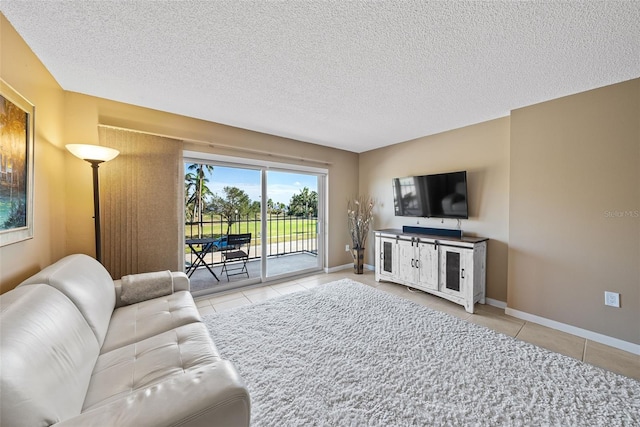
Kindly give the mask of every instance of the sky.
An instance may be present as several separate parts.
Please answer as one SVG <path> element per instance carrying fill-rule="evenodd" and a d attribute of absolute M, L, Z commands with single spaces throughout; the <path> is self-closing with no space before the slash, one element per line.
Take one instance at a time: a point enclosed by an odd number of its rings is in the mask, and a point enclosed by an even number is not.
<path fill-rule="evenodd" d="M 213 193 L 223 197 L 224 195 L 223 188 L 226 186 L 234 186 L 239 188 L 246 192 L 252 201 L 261 201 L 261 172 L 258 170 L 250 169 L 234 168 L 222 166 L 214 166 L 213 173 L 209 173 L 205 168 L 205 174 L 208 179 L 207 185 Z M 312 191 L 318 191 L 317 186 L 317 177 L 314 175 L 309 175 L 301 173 L 297 173 L 274 171 L 267 171 L 267 196 L 275 202 L 280 202 L 288 205 L 293 195 L 300 192 L 304 187 L 308 187 Z"/>

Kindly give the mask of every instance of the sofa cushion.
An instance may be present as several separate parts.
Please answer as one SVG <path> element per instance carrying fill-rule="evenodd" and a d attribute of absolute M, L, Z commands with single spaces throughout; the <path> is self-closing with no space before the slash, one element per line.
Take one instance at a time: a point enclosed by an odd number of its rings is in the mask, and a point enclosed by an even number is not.
<path fill-rule="evenodd" d="M 200 323 L 192 323 L 100 355 L 94 369 L 84 405 L 83 412 L 132 394 L 140 389 L 149 387 L 170 377 L 201 368 L 221 360 L 204 324 Z"/>
<path fill-rule="evenodd" d="M 19 285 L 20 286 L 31 284 L 47 284 L 54 287 L 67 296 L 78 308 L 95 334 L 99 347 L 103 344 L 109 324 L 110 319 L 115 306 L 115 293 L 113 281 L 105 268 L 96 260 L 86 255 L 78 254 L 68 256 L 45 268 Z"/>
<path fill-rule="evenodd" d="M 181 272 L 171 272 L 172 277 L 173 281 L 173 292 L 186 291 L 190 291 L 190 281 L 188 277 L 185 273 Z M 116 295 L 116 308 L 127 305 L 127 304 L 123 302 L 121 298 L 122 290 L 122 286 L 121 279 L 114 280 L 114 284 Z"/>
<path fill-rule="evenodd" d="M 190 292 L 182 291 L 176 293 L 135 304 L 118 308 L 113 312 L 108 332 L 100 353 L 105 353 L 126 345 L 131 344 L 186 324 L 202 321 Z"/>
<path fill-rule="evenodd" d="M 158 271 L 126 275 L 121 278 L 122 291 L 121 296 L 122 301 L 126 304 L 133 304 L 152 299 L 172 294 L 174 290 L 172 273 L 168 270 L 163 271 Z"/>
<path fill-rule="evenodd" d="M 63 294 L 56 289 L 44 284 L 19 287 L 0 296 L 0 323 L 2 330 L 0 336 L 0 364 L 2 372 L 0 387 L 1 393 L 0 426 L 24 426 L 49 425 L 80 414 L 99 350 L 99 346 L 91 329 L 77 307 Z"/>

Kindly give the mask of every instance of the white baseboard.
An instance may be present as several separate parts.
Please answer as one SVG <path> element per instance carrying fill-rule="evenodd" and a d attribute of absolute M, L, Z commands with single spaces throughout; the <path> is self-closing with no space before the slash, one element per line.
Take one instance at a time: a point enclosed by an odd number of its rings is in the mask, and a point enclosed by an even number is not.
<path fill-rule="evenodd" d="M 528 313 L 506 307 L 505 314 L 524 320 L 539 324 L 547 327 L 571 334 L 603 344 L 638 355 L 640 355 L 640 345 L 584 329 Z"/>
<path fill-rule="evenodd" d="M 327 273 L 332 273 L 347 269 L 353 269 L 353 263 L 349 263 L 351 264 L 346 264 L 338 266 L 327 268 L 326 268 L 323 270 Z"/>
<path fill-rule="evenodd" d="M 324 271 L 327 273 L 332 273 L 348 269 L 353 269 L 353 263 L 349 263 L 351 264 L 346 264 L 329 268 L 325 268 Z M 371 270 L 371 271 L 375 270 L 375 266 L 364 264 L 363 267 L 367 270 Z"/>
<path fill-rule="evenodd" d="M 506 309 L 507 307 L 507 303 L 503 301 L 493 299 L 489 298 L 485 298 L 485 301 L 488 305 L 503 309 Z"/>

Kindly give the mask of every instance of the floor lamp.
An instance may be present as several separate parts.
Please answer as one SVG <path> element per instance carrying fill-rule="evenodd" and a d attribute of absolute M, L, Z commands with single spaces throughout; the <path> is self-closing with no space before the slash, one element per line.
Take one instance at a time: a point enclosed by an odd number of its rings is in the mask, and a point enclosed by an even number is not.
<path fill-rule="evenodd" d="M 96 259 L 102 264 L 101 244 L 100 223 L 99 191 L 98 176 L 98 168 L 100 163 L 106 162 L 112 160 L 119 155 L 119 151 L 108 147 L 83 144 L 69 144 L 65 146 L 73 155 L 90 163 L 93 170 L 93 184 L 94 206 L 95 242 Z"/>

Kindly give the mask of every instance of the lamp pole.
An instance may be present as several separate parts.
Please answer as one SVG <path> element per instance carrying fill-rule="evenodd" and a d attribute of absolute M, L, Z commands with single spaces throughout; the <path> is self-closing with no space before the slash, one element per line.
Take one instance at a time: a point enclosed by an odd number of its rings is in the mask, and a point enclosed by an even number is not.
<path fill-rule="evenodd" d="M 93 190 L 94 212 L 95 246 L 96 260 L 102 263 L 101 240 L 101 231 L 100 218 L 98 170 L 100 164 L 111 160 L 118 156 L 119 151 L 108 147 L 84 144 L 67 144 L 66 147 L 73 155 L 91 164 L 93 175 Z"/>
<path fill-rule="evenodd" d="M 99 164 L 104 162 L 101 160 L 91 160 L 87 159 L 86 161 L 90 163 L 93 171 L 93 181 L 94 215 L 95 244 L 96 260 L 102 264 L 101 241 L 101 226 L 100 222 L 99 189 L 98 172 Z"/>

